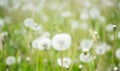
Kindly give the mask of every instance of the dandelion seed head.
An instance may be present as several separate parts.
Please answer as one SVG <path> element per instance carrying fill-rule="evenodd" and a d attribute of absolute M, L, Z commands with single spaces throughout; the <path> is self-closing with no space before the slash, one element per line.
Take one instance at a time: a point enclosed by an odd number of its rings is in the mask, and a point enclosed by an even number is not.
<path fill-rule="evenodd" d="M 41 50 L 49 50 L 51 47 L 51 40 L 48 38 L 41 38 L 38 43 L 38 49 Z"/>
<path fill-rule="evenodd" d="M 80 61 L 85 62 L 89 62 L 93 59 L 91 54 L 89 53 L 81 53 L 79 57 Z"/>
<path fill-rule="evenodd" d="M 87 11 L 85 10 L 86 11 L 82 11 L 80 15 L 80 19 L 84 21 L 89 19 L 89 15 Z"/>
<path fill-rule="evenodd" d="M 96 53 L 99 55 L 103 55 L 112 48 L 111 47 L 111 46 L 104 42 L 103 43 L 99 43 L 96 48 Z"/>
<path fill-rule="evenodd" d="M 7 65 L 11 65 L 15 63 L 16 62 L 16 58 L 14 56 L 10 56 L 6 58 L 6 63 Z"/>
<path fill-rule="evenodd" d="M 89 51 L 89 49 L 91 49 L 93 45 L 93 40 L 87 39 L 83 39 L 80 43 L 80 47 L 82 50 L 83 51 Z"/>
<path fill-rule="evenodd" d="M 113 30 L 113 24 L 108 24 L 106 27 L 106 31 L 108 32 L 112 32 Z"/>
<path fill-rule="evenodd" d="M 26 27 L 30 27 L 33 26 L 34 23 L 34 19 L 32 18 L 27 18 L 24 20 L 24 24 Z"/>
<path fill-rule="evenodd" d="M 70 47 L 71 43 L 71 36 L 69 34 L 65 33 L 61 34 L 58 34 L 53 37 L 52 42 L 53 48 L 55 48 L 57 50 L 61 51 L 66 50 Z"/>
<path fill-rule="evenodd" d="M 63 67 L 65 68 L 69 68 L 69 67 L 71 63 L 71 58 L 67 57 L 66 57 L 64 58 L 63 59 Z M 58 58 L 57 61 L 58 65 L 61 66 L 62 66 L 61 62 L 61 58 Z"/>

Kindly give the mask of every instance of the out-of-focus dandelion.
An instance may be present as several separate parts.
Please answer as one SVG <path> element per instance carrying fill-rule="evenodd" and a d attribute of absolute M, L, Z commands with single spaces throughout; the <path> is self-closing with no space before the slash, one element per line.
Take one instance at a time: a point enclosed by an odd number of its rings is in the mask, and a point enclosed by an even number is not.
<path fill-rule="evenodd" d="M 67 57 L 66 57 L 64 58 L 63 59 L 63 67 L 65 68 L 69 68 L 69 67 L 71 63 L 71 58 Z M 60 66 L 62 66 L 61 62 L 61 58 L 58 58 L 57 60 L 57 64 Z"/>
<path fill-rule="evenodd" d="M 53 37 L 52 42 L 53 48 L 54 48 L 59 51 L 61 51 L 61 62 L 62 68 L 61 66 L 61 71 L 63 71 L 63 64 L 64 66 L 63 61 L 63 55 L 62 51 L 66 50 L 70 47 L 71 43 L 71 39 L 72 39 L 70 35 L 71 34 L 63 33 L 62 34 L 58 34 Z"/>
<path fill-rule="evenodd" d="M 80 19 L 84 21 L 88 20 L 89 19 L 89 15 L 87 11 L 85 10 L 86 11 L 82 11 L 80 15 Z"/>
<path fill-rule="evenodd" d="M 120 40 L 120 32 L 118 32 L 118 37 Z"/>
<path fill-rule="evenodd" d="M 7 65 L 11 65 L 15 63 L 16 62 L 16 58 L 14 56 L 10 56 L 6 58 L 6 63 Z"/>
<path fill-rule="evenodd" d="M 113 24 L 108 24 L 106 27 L 106 31 L 108 32 L 112 32 L 113 30 Z"/>
<path fill-rule="evenodd" d="M 30 27 L 33 26 L 34 23 L 34 19 L 32 18 L 27 18 L 24 20 L 24 24 L 26 27 Z"/>
<path fill-rule="evenodd" d="M 61 15 L 63 18 L 66 18 L 71 16 L 73 14 L 69 11 L 64 11 L 66 12 L 62 12 Z"/>
<path fill-rule="evenodd" d="M 64 33 L 60 34 L 57 34 L 53 37 L 52 42 L 53 48 L 54 48 L 59 51 L 63 51 L 68 49 L 70 47 L 71 43 L 71 38 L 70 34 Z"/>
<path fill-rule="evenodd" d="M 84 22 L 82 24 L 81 22 L 79 29 L 87 31 L 89 28 L 89 27 L 88 23 Z"/>
<path fill-rule="evenodd" d="M 85 53 L 81 53 L 79 57 L 80 61 L 85 62 L 89 62 L 93 59 L 92 55 L 88 52 L 83 52 Z"/>
<path fill-rule="evenodd" d="M 83 65 L 81 63 L 79 66 L 79 69 L 82 69 L 83 67 Z"/>
<path fill-rule="evenodd" d="M 51 40 L 47 38 L 41 38 L 38 43 L 38 49 L 41 50 L 49 50 L 51 47 Z"/>
<path fill-rule="evenodd" d="M 99 43 L 96 48 L 96 54 L 100 55 L 104 55 L 105 53 L 111 49 L 111 46 L 104 42 L 103 43 Z"/>
<path fill-rule="evenodd" d="M 118 71 L 118 67 L 114 67 L 114 71 Z"/>
<path fill-rule="evenodd" d="M 120 60 L 120 48 L 118 48 L 115 53 L 117 58 Z"/>
<path fill-rule="evenodd" d="M 30 61 L 30 57 L 26 57 L 26 61 Z"/>
<path fill-rule="evenodd" d="M 84 53 L 85 52 L 88 51 L 92 48 L 93 44 L 93 40 L 89 39 L 83 39 L 80 43 L 80 47 Z"/>

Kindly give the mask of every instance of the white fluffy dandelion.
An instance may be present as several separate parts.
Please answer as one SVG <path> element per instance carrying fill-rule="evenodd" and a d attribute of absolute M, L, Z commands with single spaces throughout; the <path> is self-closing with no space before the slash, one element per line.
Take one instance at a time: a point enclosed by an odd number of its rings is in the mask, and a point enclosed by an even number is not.
<path fill-rule="evenodd" d="M 32 46 L 34 48 L 38 48 L 39 41 L 40 39 L 39 38 L 34 40 L 33 39 Z"/>
<path fill-rule="evenodd" d="M 113 30 L 113 24 L 108 24 L 106 27 L 106 31 L 108 32 L 112 32 Z"/>
<path fill-rule="evenodd" d="M 83 67 L 83 65 L 81 63 L 79 66 L 79 69 L 82 69 Z"/>
<path fill-rule="evenodd" d="M 6 63 L 7 65 L 11 65 L 15 63 L 16 62 L 16 58 L 13 56 L 9 56 L 8 58 L 7 56 Z"/>
<path fill-rule="evenodd" d="M 69 67 L 71 63 L 71 58 L 67 57 L 66 57 L 64 58 L 63 59 L 63 67 L 68 68 L 69 68 Z M 58 58 L 57 60 L 57 64 L 60 66 L 62 66 L 61 58 Z"/>
<path fill-rule="evenodd" d="M 91 49 L 93 45 L 93 40 L 89 39 L 83 39 L 80 43 L 80 47 L 84 53 L 84 51 L 89 51 L 89 49 Z"/>
<path fill-rule="evenodd" d="M 34 19 L 32 18 L 26 18 L 24 21 L 24 26 L 29 27 L 33 26 L 34 22 Z"/>
<path fill-rule="evenodd" d="M 73 14 L 69 11 L 64 11 L 66 12 L 62 12 L 61 15 L 63 18 L 66 18 L 71 16 Z"/>
<path fill-rule="evenodd" d="M 89 62 L 93 59 L 91 54 L 89 53 L 81 53 L 79 57 L 80 61 L 85 62 Z"/>
<path fill-rule="evenodd" d="M 89 19 L 89 15 L 87 11 L 85 10 L 83 11 L 82 11 L 80 15 L 80 19 L 84 21 Z"/>
<path fill-rule="evenodd" d="M 64 33 L 60 34 L 58 34 L 53 37 L 52 42 L 53 48 L 55 48 L 57 50 L 61 51 L 66 50 L 70 47 L 71 43 L 71 38 L 70 34 Z"/>
<path fill-rule="evenodd" d="M 49 50 L 51 47 L 51 40 L 48 38 L 41 38 L 38 43 L 38 49 L 41 50 Z"/>
<path fill-rule="evenodd" d="M 120 60 L 120 48 L 118 50 L 117 48 L 115 55 L 116 53 L 116 57 Z"/>
<path fill-rule="evenodd" d="M 40 37 L 36 39 L 32 42 L 32 47 L 34 48 L 38 48 L 40 50 L 49 50 L 51 47 L 51 40 L 48 38 L 44 37 Z"/>
<path fill-rule="evenodd" d="M 111 47 L 111 46 L 104 42 L 99 44 L 98 44 L 96 48 L 96 53 L 99 55 L 103 55 L 112 48 Z"/>

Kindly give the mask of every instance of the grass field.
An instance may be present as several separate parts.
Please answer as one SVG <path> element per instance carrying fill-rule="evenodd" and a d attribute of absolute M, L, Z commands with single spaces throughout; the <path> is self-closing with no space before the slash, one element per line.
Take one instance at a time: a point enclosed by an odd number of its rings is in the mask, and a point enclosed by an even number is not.
<path fill-rule="evenodd" d="M 0 71 L 120 71 L 120 0 L 0 0 Z"/>

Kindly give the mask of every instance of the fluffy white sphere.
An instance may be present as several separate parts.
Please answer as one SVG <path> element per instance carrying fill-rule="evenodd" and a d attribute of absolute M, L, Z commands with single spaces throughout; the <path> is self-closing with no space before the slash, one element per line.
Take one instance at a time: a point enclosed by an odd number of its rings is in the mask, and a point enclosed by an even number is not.
<path fill-rule="evenodd" d="M 71 63 L 71 58 L 67 57 L 66 57 L 64 58 L 63 59 L 63 67 L 68 68 L 69 68 L 69 67 Z M 61 58 L 58 58 L 57 61 L 58 65 L 61 66 L 62 66 Z"/>
<path fill-rule="evenodd" d="M 41 38 L 38 43 L 38 49 L 41 50 L 49 50 L 51 47 L 51 40 L 47 38 Z"/>
<path fill-rule="evenodd" d="M 65 33 L 61 34 L 58 34 L 53 37 L 52 42 L 53 48 L 55 48 L 57 50 L 61 51 L 66 50 L 70 47 L 71 43 L 71 36 L 69 34 Z"/>
<path fill-rule="evenodd" d="M 93 59 L 91 54 L 89 53 L 81 53 L 79 57 L 80 61 L 85 62 L 89 62 Z"/>
<path fill-rule="evenodd" d="M 80 43 L 80 47 L 84 53 L 84 51 L 89 51 L 89 49 L 91 49 L 93 45 L 93 40 L 87 39 L 83 39 Z"/>
<path fill-rule="evenodd" d="M 7 56 L 6 63 L 7 65 L 11 65 L 15 63 L 16 61 L 15 57 L 13 56 L 9 56 L 8 58 Z"/>
<path fill-rule="evenodd" d="M 120 48 L 116 50 L 116 56 L 120 61 Z"/>

